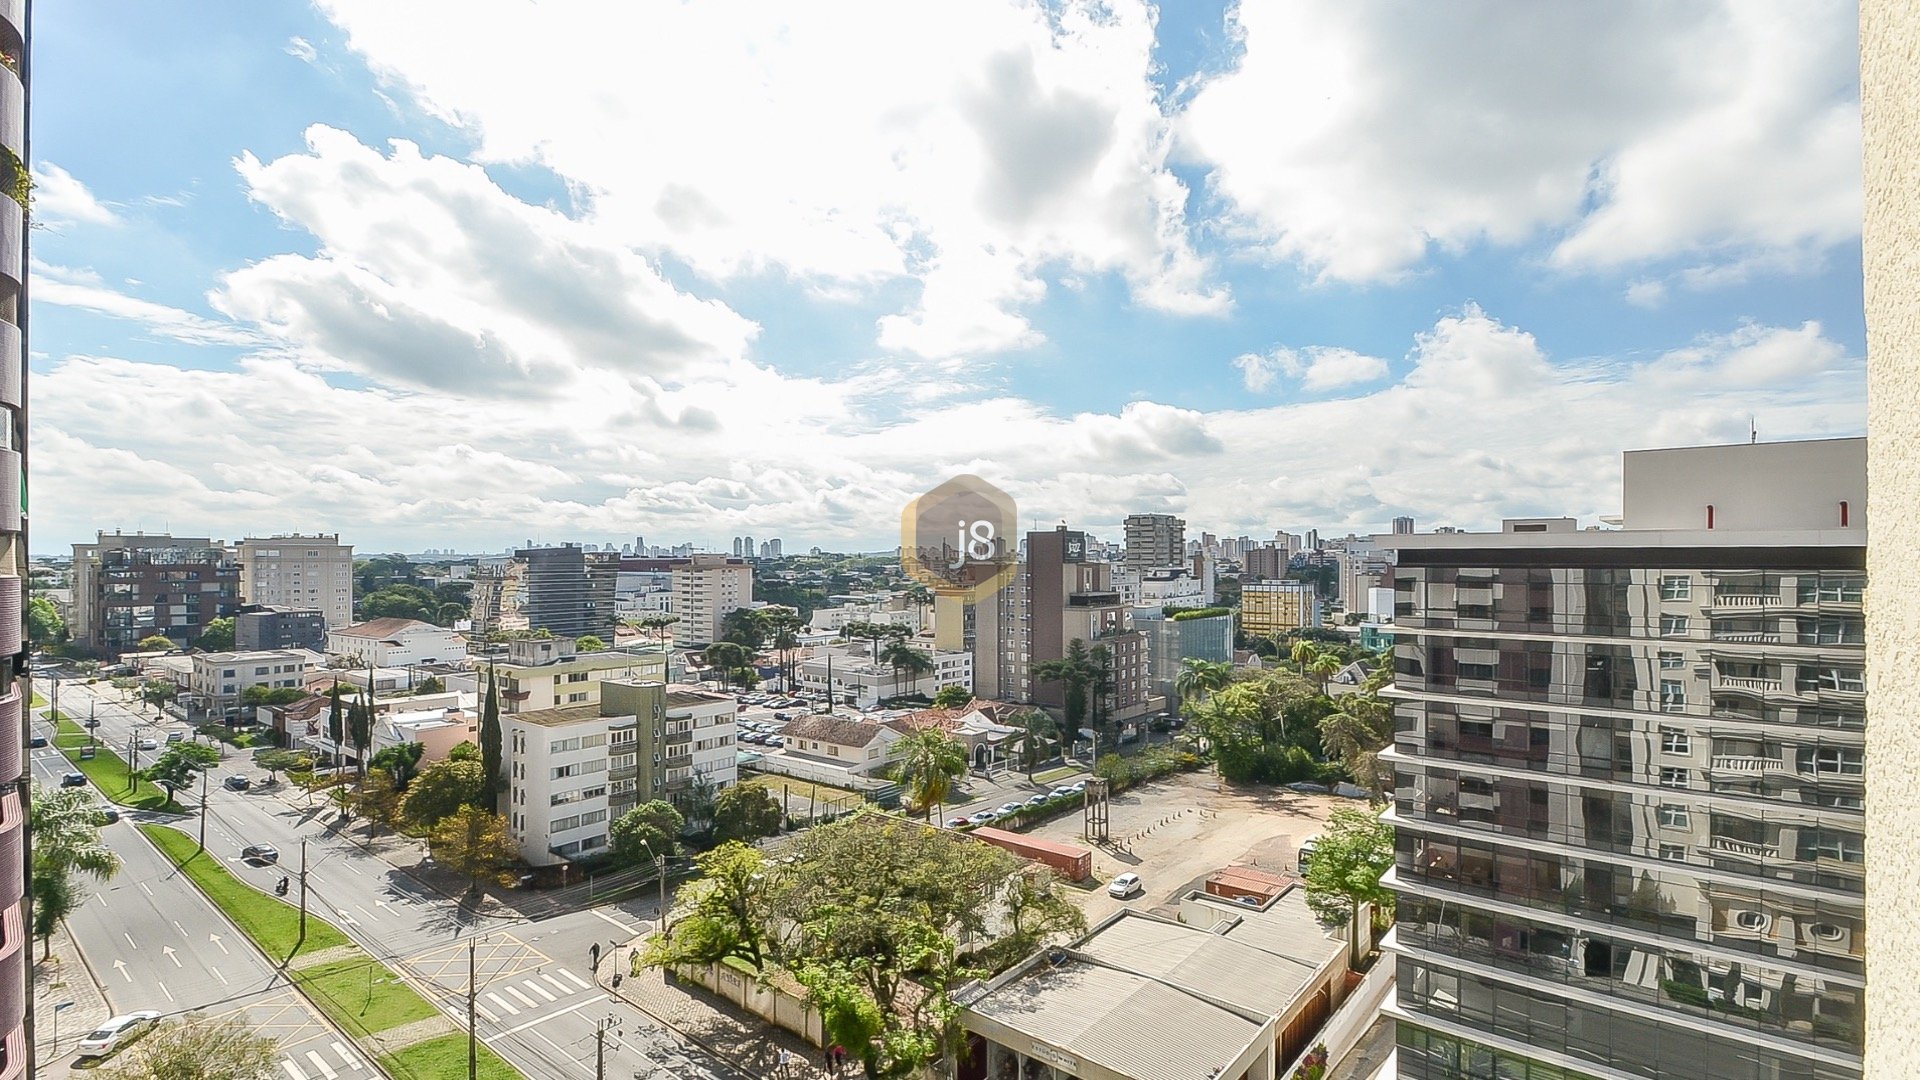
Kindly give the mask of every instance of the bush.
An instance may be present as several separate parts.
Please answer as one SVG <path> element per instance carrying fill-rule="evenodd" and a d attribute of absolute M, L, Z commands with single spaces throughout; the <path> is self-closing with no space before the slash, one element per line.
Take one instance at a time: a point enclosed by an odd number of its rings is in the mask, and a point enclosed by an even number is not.
<path fill-rule="evenodd" d="M 1101 759 L 1094 770 L 1095 775 L 1109 782 L 1111 792 L 1116 793 L 1145 782 L 1167 776 L 1180 771 L 1189 771 L 1202 766 L 1202 759 L 1191 752 L 1165 747 L 1151 747 L 1137 754 L 1113 754 Z"/>

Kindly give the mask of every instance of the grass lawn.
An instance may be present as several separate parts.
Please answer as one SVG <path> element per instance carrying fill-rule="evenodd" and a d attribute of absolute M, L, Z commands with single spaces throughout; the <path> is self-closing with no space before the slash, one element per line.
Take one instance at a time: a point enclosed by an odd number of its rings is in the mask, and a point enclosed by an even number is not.
<path fill-rule="evenodd" d="M 364 955 L 291 972 L 291 976 L 321 1009 L 350 1033 L 363 1035 L 386 1030 L 433 1016 L 437 1009 L 384 965 Z"/>
<path fill-rule="evenodd" d="M 47 704 L 47 699 L 41 695 L 38 691 L 34 691 L 31 698 L 30 706 L 33 708 L 44 708 Z"/>
<path fill-rule="evenodd" d="M 1036 773 L 1034 779 L 1035 783 L 1050 783 L 1074 775 L 1083 771 L 1079 766 L 1064 766 Z"/>
<path fill-rule="evenodd" d="M 239 881 L 213 853 L 199 852 L 194 838 L 179 830 L 162 825 L 141 825 L 139 830 L 157 845 L 222 911 L 269 955 L 278 961 L 292 957 L 299 938 L 299 915 L 297 906 L 274 898 Z M 309 916 L 307 939 L 298 949 L 305 954 L 352 943 L 343 932 L 318 917 Z"/>
<path fill-rule="evenodd" d="M 817 792 L 817 798 L 822 807 L 835 800 L 844 801 L 849 799 L 864 801 L 861 793 L 830 785 L 773 774 L 762 774 L 742 784 L 763 786 L 778 796 L 784 792 L 804 801 Z"/>
<path fill-rule="evenodd" d="M 80 759 L 80 748 L 90 744 L 90 736 L 79 725 L 63 717 L 58 722 L 54 743 L 75 767 L 84 774 L 113 802 L 135 809 L 182 812 L 183 808 L 176 802 L 169 801 L 163 788 L 150 782 L 142 782 L 136 791 L 131 784 L 127 762 L 105 744 L 100 744 L 93 759 Z"/>
<path fill-rule="evenodd" d="M 381 1056 L 380 1060 L 392 1075 L 403 1080 L 441 1080 L 448 1077 L 462 1077 L 466 1076 L 467 1036 L 463 1031 L 416 1043 L 396 1053 Z M 477 1075 L 483 1080 L 520 1080 L 522 1075 L 482 1042 L 477 1048 Z"/>

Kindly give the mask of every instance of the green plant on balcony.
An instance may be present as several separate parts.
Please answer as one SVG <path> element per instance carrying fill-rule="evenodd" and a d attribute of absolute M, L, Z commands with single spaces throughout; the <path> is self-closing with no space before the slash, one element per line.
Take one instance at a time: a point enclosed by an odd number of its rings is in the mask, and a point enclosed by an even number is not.
<path fill-rule="evenodd" d="M 13 199 L 25 210 L 30 209 L 33 181 L 30 170 L 10 148 L 0 146 L 0 185 L 4 186 L 5 194 Z"/>

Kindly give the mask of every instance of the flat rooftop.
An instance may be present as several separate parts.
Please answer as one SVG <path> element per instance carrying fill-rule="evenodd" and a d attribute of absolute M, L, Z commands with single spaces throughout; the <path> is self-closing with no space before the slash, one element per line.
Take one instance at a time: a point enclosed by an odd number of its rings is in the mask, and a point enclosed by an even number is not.
<path fill-rule="evenodd" d="M 598 705 L 586 705 L 551 709 L 532 710 L 503 715 L 501 719 L 507 723 L 518 722 L 535 726 L 552 727 L 581 723 L 623 719 L 632 722 L 633 717 L 607 717 L 602 715 Z"/>

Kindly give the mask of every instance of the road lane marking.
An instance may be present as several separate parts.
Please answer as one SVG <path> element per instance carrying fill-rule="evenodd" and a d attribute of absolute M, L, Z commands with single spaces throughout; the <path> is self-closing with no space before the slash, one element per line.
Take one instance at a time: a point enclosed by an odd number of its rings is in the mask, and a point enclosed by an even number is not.
<path fill-rule="evenodd" d="M 229 981 L 225 975 L 216 968 L 208 968 L 224 985 L 230 985 Z"/>
<path fill-rule="evenodd" d="M 501 998 L 498 993 L 488 992 L 486 997 L 510 1015 L 518 1015 L 520 1010 L 510 1003 Z"/>
<path fill-rule="evenodd" d="M 343 909 L 336 909 L 337 913 L 347 925 L 359 925 L 357 921 L 349 913 Z"/>
<path fill-rule="evenodd" d="M 329 1044 L 333 1050 L 349 1069 L 357 1069 L 362 1067 L 362 1063 L 348 1048 L 338 1041 L 334 1041 Z"/>
<path fill-rule="evenodd" d="M 354 867 L 350 861 L 344 864 L 349 871 L 354 873 L 358 876 L 364 876 L 361 871 Z"/>
<path fill-rule="evenodd" d="M 525 981 L 524 985 L 534 992 L 545 998 L 548 1003 L 553 1003 L 558 1000 L 556 996 L 542 986 L 536 981 L 531 978 Z"/>
<path fill-rule="evenodd" d="M 306 1076 L 298 1068 L 290 1058 L 282 1058 L 281 1063 L 291 1080 L 307 1080 Z"/>
<path fill-rule="evenodd" d="M 137 949 L 138 945 L 131 936 L 130 933 L 123 931 L 123 935 L 126 939 L 131 947 Z"/>
<path fill-rule="evenodd" d="M 139 882 L 140 886 L 150 897 L 155 895 L 153 891 L 145 881 Z"/>
<path fill-rule="evenodd" d="M 176 1002 L 176 1000 L 163 980 L 160 984 L 162 990 L 165 994 L 170 1002 Z"/>
<path fill-rule="evenodd" d="M 127 965 L 124 960 L 116 959 L 112 965 L 123 977 L 127 983 L 132 983 L 132 979 L 127 969 Z"/>
<path fill-rule="evenodd" d="M 476 1013 L 490 1023 L 499 1023 L 499 1018 L 492 1011 L 485 1007 L 476 1003 L 474 1007 Z"/>
<path fill-rule="evenodd" d="M 578 976 L 568 969 L 561 969 L 561 975 L 575 983 L 581 989 L 590 989 L 592 985 Z"/>
<path fill-rule="evenodd" d="M 210 942 L 216 945 L 222 950 L 223 954 L 230 955 L 230 952 L 222 941 L 221 936 L 217 934 L 209 934 Z"/>
<path fill-rule="evenodd" d="M 542 1017 L 529 1021 L 483 1040 L 491 1044 L 501 1038 L 512 1035 L 538 1024 L 544 1023 L 556 1017 L 580 1010 L 609 999 L 607 994 L 600 994 L 594 997 L 586 999 Z"/>
<path fill-rule="evenodd" d="M 163 946 L 163 955 L 174 962 L 177 968 L 183 967 L 177 956 L 176 951 L 170 946 Z"/>
<path fill-rule="evenodd" d="M 328 1080 L 337 1080 L 338 1072 L 322 1058 L 318 1052 L 310 1050 L 305 1052 L 308 1059 L 324 1076 Z"/>
<path fill-rule="evenodd" d="M 575 988 L 569 986 L 555 978 L 550 974 L 542 972 L 539 977 L 544 980 L 565 995 L 571 995 L 578 992 Z"/>
<path fill-rule="evenodd" d="M 186 934 L 183 926 L 176 920 L 172 920 L 177 929 L 184 938 Z"/>
<path fill-rule="evenodd" d="M 595 908 L 591 912 L 606 921 L 611 923 L 630 935 L 639 933 L 639 931 L 599 909 Z"/>
<path fill-rule="evenodd" d="M 522 1003 L 529 1009 L 535 1009 L 539 1008 L 539 1004 L 518 989 L 512 986 L 507 986 L 502 988 L 509 994 Z"/>

